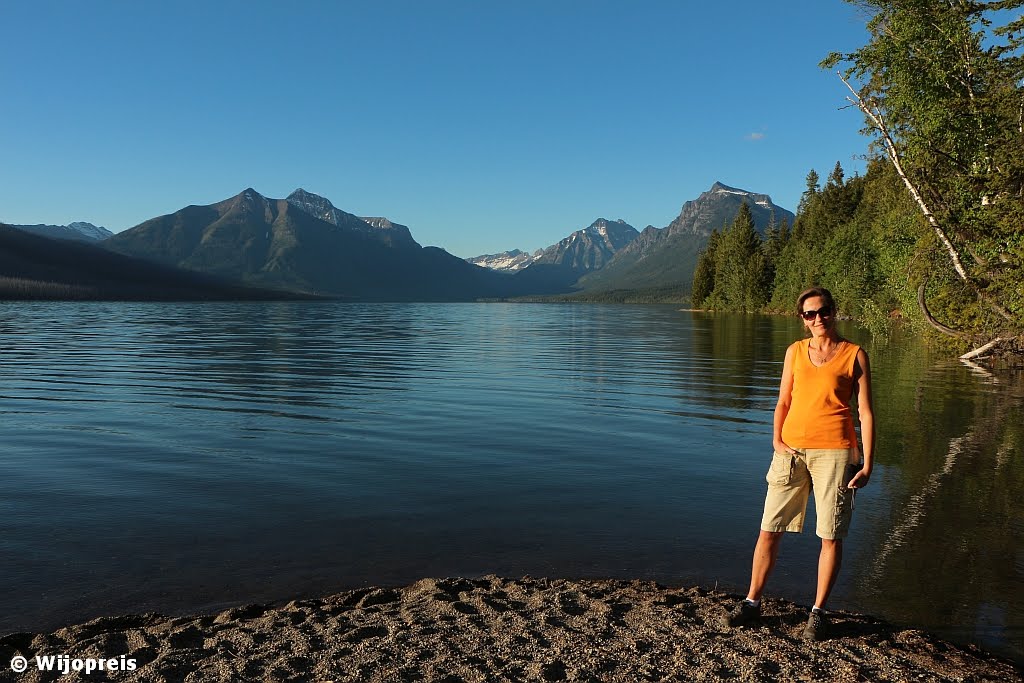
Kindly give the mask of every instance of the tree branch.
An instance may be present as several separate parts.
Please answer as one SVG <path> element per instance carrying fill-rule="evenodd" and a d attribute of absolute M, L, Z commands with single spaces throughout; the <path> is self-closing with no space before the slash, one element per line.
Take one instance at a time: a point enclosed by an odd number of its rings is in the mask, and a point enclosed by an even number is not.
<path fill-rule="evenodd" d="M 966 339 L 967 335 L 959 331 L 949 327 L 939 322 L 933 317 L 928 309 L 925 299 L 925 288 L 926 282 L 919 285 L 917 299 L 919 307 L 927 322 L 933 327 L 944 334 L 962 339 Z"/>
<path fill-rule="evenodd" d="M 901 157 L 880 113 L 872 110 L 863 100 L 859 94 L 850 84 L 848 80 L 839 72 L 839 77 L 853 95 L 853 99 L 846 98 L 860 109 L 879 132 L 882 137 L 887 153 L 897 172 L 950 257 L 957 275 L 966 283 L 970 282 L 969 277 L 962 263 L 962 259 L 940 224 L 921 195 L 916 185 L 909 177 L 903 167 Z"/>
<path fill-rule="evenodd" d="M 845 98 L 860 109 L 881 135 L 887 154 L 896 171 L 926 219 L 945 249 L 951 260 L 955 271 L 962 281 L 969 286 L 976 295 L 1007 321 L 1016 322 L 1015 316 L 985 293 L 967 273 L 960 254 L 949 238 L 946 232 L 924 199 L 916 184 L 905 171 L 898 149 L 880 111 L 872 110 L 842 74 L 837 72 L 841 80 L 854 97 Z M 919 296 L 919 302 L 923 302 L 923 298 Z"/>
<path fill-rule="evenodd" d="M 1005 340 L 1001 337 L 998 337 L 984 345 L 964 354 L 959 357 L 960 360 L 969 360 L 982 355 L 1000 343 Z"/>

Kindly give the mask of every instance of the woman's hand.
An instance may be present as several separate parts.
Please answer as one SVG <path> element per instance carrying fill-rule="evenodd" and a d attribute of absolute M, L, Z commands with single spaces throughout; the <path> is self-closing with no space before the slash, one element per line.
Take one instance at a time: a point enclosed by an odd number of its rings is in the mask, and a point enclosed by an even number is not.
<path fill-rule="evenodd" d="M 796 455 L 799 453 L 797 451 L 786 444 L 780 439 L 777 439 L 773 441 L 774 452 L 779 453 L 788 454 L 792 455 Z"/>
<path fill-rule="evenodd" d="M 871 474 L 870 470 L 866 468 L 861 468 L 851 479 L 848 485 L 848 488 L 853 489 L 863 488 L 868 482 Z"/>

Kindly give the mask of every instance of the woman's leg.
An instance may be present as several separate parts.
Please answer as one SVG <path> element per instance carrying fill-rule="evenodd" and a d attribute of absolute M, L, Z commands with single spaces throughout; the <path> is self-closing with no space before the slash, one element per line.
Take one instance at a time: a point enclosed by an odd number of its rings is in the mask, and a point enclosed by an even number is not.
<path fill-rule="evenodd" d="M 856 455 L 854 449 L 807 449 L 808 468 L 812 481 L 817 517 L 817 534 L 821 539 L 821 548 L 819 556 L 815 606 L 823 609 L 838 576 L 842 561 L 842 539 L 846 536 L 852 516 L 853 491 L 848 488 L 847 467 Z"/>
<path fill-rule="evenodd" d="M 821 539 L 821 550 L 819 555 L 817 589 L 814 606 L 823 609 L 839 573 L 842 561 L 842 539 Z"/>
<path fill-rule="evenodd" d="M 778 555 L 783 532 L 774 532 L 761 530 L 755 548 L 753 556 L 751 581 L 747 599 L 756 601 L 760 599 L 769 576 L 775 565 Z"/>

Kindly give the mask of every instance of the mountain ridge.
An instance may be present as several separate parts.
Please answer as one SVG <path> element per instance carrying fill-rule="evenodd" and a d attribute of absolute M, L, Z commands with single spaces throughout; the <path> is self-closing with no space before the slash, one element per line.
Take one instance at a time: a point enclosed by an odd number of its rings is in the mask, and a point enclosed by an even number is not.
<path fill-rule="evenodd" d="M 299 188 L 286 197 L 286 201 L 315 217 L 339 227 L 360 231 L 391 246 L 422 248 L 413 238 L 408 227 L 391 221 L 383 217 L 359 217 L 336 208 L 329 199 Z"/>
<path fill-rule="evenodd" d="M 773 203 L 769 195 L 740 189 L 715 181 L 709 190 L 683 204 L 678 215 L 665 227 L 660 229 L 649 225 L 633 240 L 617 252 L 605 267 L 582 276 L 575 285 L 584 291 L 595 292 L 617 289 L 650 288 L 682 285 L 688 290 L 691 285 L 697 259 L 713 230 L 720 230 L 730 225 L 742 204 L 748 203 L 757 229 L 762 235 L 772 222 L 788 221 L 791 225 L 795 217 L 793 213 Z"/>
<path fill-rule="evenodd" d="M 326 199 L 308 193 L 292 200 L 267 198 L 250 187 L 232 197 L 207 206 L 191 205 L 171 214 L 151 219 L 106 240 L 103 245 L 115 251 L 237 280 L 251 285 L 367 300 L 463 300 L 470 298 L 499 296 L 504 293 L 505 276 L 472 265 L 436 247 L 424 247 L 402 240 L 402 230 L 375 227 L 353 215 L 337 209 Z M 337 222 L 330 222 L 312 214 L 316 211 Z"/>
<path fill-rule="evenodd" d="M 622 219 L 599 218 L 547 248 L 530 255 L 515 249 L 502 255 L 506 271 L 485 268 L 435 247 L 424 247 L 417 243 L 408 227 L 382 217 L 360 217 L 337 208 L 328 199 L 299 188 L 284 199 L 267 198 L 250 186 L 233 196 L 209 205 L 189 205 L 173 213 L 155 217 L 99 243 L 109 250 L 254 286 L 353 299 L 383 301 L 456 301 L 651 289 L 689 289 L 698 255 L 712 231 L 729 225 L 744 202 L 749 206 L 758 230 L 763 233 L 772 221 L 791 220 L 794 214 L 774 204 L 768 194 L 751 192 L 715 181 L 709 190 L 684 203 L 678 215 L 663 229 L 648 225 L 641 232 Z M 78 229 L 88 231 L 87 224 L 75 224 Z"/>
<path fill-rule="evenodd" d="M 10 227 L 35 234 L 53 238 L 73 240 L 87 242 L 98 242 L 115 234 L 104 227 L 81 221 L 76 221 L 63 226 L 59 225 L 38 224 L 28 225 L 8 225 Z"/>
<path fill-rule="evenodd" d="M 486 254 L 464 259 L 469 263 L 501 272 L 515 272 L 530 265 L 538 257 L 544 253 L 543 249 L 536 250 L 533 254 L 517 249 L 507 251 L 494 254 Z"/>
<path fill-rule="evenodd" d="M 36 234 L 0 224 L 0 300 L 152 300 L 173 301 L 218 300 L 289 300 L 307 298 L 293 293 L 252 288 L 204 274 L 115 253 L 94 242 L 56 238 Z"/>

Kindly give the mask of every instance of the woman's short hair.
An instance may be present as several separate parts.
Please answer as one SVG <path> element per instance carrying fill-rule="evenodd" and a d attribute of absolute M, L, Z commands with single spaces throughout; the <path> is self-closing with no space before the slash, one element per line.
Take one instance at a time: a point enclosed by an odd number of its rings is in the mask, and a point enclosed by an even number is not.
<path fill-rule="evenodd" d="M 798 296 L 796 304 L 796 311 L 799 316 L 803 311 L 803 305 L 806 300 L 813 297 L 821 297 L 824 301 L 826 306 L 835 313 L 836 305 L 833 297 L 830 291 L 822 287 L 813 287 L 804 291 Z"/>

